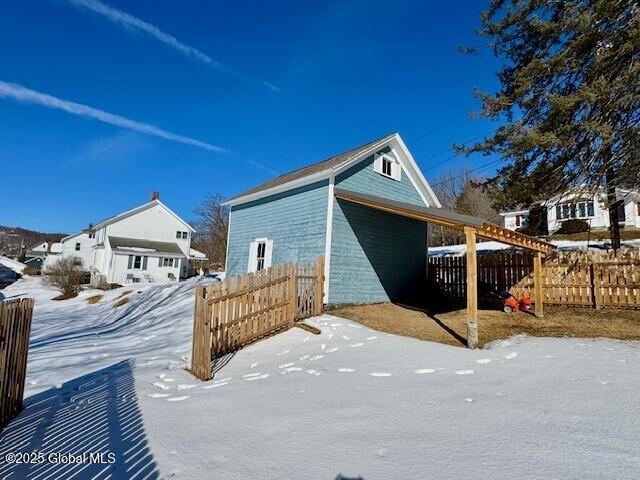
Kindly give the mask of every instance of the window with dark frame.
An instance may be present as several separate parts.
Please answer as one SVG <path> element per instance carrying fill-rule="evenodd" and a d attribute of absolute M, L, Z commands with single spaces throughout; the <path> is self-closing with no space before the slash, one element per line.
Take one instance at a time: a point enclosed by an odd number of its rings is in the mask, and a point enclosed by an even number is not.
<path fill-rule="evenodd" d="M 76 242 L 75 247 L 75 251 L 80 251 L 81 247 L 81 243 L 80 242 Z"/>
<path fill-rule="evenodd" d="M 174 259 L 165 257 L 164 259 L 163 257 L 163 266 L 166 267 L 172 267 L 173 265 Z"/>
<path fill-rule="evenodd" d="M 182 239 L 187 239 L 188 237 L 188 232 L 184 231 L 186 232 L 182 232 Z"/>
<path fill-rule="evenodd" d="M 264 269 L 265 258 L 266 250 L 266 242 L 262 241 L 257 243 L 256 267 L 256 270 L 259 271 Z"/>
<path fill-rule="evenodd" d="M 388 158 L 383 156 L 382 161 L 382 172 L 383 174 L 391 177 L 392 175 L 392 161 Z"/>
<path fill-rule="evenodd" d="M 594 202 L 592 199 L 585 202 L 581 202 L 559 205 L 556 206 L 556 220 L 577 219 L 575 218 L 582 219 L 593 217 L 595 216 Z"/>
<path fill-rule="evenodd" d="M 134 256 L 133 267 L 135 269 L 141 269 L 142 263 L 142 256 Z"/>

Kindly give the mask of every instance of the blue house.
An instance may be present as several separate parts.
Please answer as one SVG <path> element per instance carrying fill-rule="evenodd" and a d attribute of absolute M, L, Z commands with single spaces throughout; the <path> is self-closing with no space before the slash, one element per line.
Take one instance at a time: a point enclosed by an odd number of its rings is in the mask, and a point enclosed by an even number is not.
<path fill-rule="evenodd" d="M 308 262 L 320 256 L 325 256 L 325 304 L 386 302 L 401 299 L 415 285 L 425 278 L 427 225 L 424 221 L 391 212 L 400 208 L 408 211 L 441 206 L 399 134 L 394 133 L 318 163 L 280 176 L 236 196 L 226 202 L 230 207 L 226 268 L 228 278 L 287 262 Z"/>

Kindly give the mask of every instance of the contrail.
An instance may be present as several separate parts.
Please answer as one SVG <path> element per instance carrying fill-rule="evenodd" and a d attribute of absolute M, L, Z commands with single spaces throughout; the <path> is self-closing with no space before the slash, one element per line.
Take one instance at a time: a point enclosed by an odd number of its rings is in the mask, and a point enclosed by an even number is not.
<path fill-rule="evenodd" d="M 92 118 L 113 125 L 145 134 L 184 144 L 190 145 L 213 152 L 229 154 L 229 150 L 188 137 L 172 133 L 154 126 L 143 123 L 77 103 L 65 100 L 29 89 L 17 84 L 0 81 L 0 98 L 12 99 L 27 104 L 36 104 L 52 109 L 61 110 L 74 115 Z"/>
<path fill-rule="evenodd" d="M 187 57 L 194 58 L 213 68 L 229 75 L 259 84 L 271 90 L 279 93 L 280 89 L 274 85 L 266 81 L 254 78 L 222 63 L 215 60 L 203 52 L 180 41 L 171 35 L 163 31 L 157 27 L 136 17 L 108 5 L 97 0 L 68 0 L 72 5 L 90 10 L 105 17 L 109 20 L 126 28 L 132 28 L 147 33 L 159 41 L 177 50 Z"/>

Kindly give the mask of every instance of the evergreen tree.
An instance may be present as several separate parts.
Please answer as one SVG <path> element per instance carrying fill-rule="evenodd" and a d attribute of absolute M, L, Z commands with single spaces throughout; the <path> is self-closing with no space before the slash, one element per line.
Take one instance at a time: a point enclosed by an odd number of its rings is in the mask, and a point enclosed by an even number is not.
<path fill-rule="evenodd" d="M 499 208 L 509 208 L 517 204 L 527 204 L 550 197 L 572 187 L 593 191 L 602 187 L 606 188 L 613 246 L 619 248 L 619 236 L 616 187 L 638 187 L 640 183 L 640 8 L 635 0 L 492 0 L 489 9 L 482 13 L 481 35 L 490 39 L 495 55 L 504 61 L 497 75 L 501 86 L 496 93 L 476 92 L 482 102 L 482 116 L 504 122 L 493 135 L 480 143 L 460 149 L 469 153 L 500 154 L 507 163 L 488 184 L 497 191 L 495 200 Z"/>

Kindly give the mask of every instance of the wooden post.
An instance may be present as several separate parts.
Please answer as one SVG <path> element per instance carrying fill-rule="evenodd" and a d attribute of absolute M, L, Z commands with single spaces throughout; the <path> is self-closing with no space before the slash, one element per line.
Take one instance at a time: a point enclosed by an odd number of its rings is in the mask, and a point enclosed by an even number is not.
<path fill-rule="evenodd" d="M 467 344 L 468 348 L 476 348 L 478 343 L 478 328 L 477 321 L 478 317 L 477 300 L 477 265 L 476 242 L 476 234 L 474 229 L 469 227 L 465 227 L 466 244 L 467 254 Z"/>
<path fill-rule="evenodd" d="M 297 275 L 297 266 L 295 263 L 291 263 L 289 268 L 290 276 L 290 312 L 289 326 L 293 326 L 297 315 L 298 309 L 298 298 Z"/>
<path fill-rule="evenodd" d="M 536 317 L 543 318 L 543 281 L 542 262 L 543 254 L 540 252 L 535 252 L 534 259 L 534 289 L 535 313 Z"/>
<path fill-rule="evenodd" d="M 319 257 L 315 263 L 315 288 L 314 298 L 315 308 L 315 315 L 321 315 L 323 311 L 324 287 L 324 257 Z"/>

